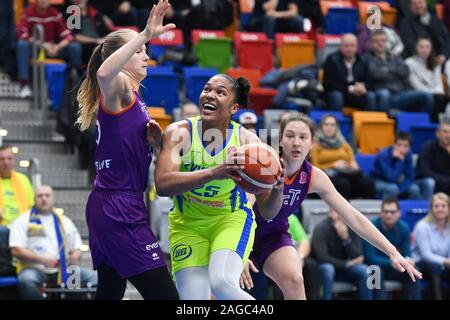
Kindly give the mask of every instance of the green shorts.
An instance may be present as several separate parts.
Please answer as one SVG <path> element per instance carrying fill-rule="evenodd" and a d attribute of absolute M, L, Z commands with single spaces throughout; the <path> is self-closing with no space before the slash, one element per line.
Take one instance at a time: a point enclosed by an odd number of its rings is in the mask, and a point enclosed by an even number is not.
<path fill-rule="evenodd" d="M 245 265 L 253 246 L 256 224 L 253 211 L 248 208 L 225 215 L 210 217 L 201 220 L 197 219 L 190 219 L 177 212 L 171 212 L 169 215 L 169 237 L 173 275 L 179 270 L 190 267 L 195 267 L 208 266 L 211 254 L 215 251 L 221 249 L 227 249 L 235 251 L 242 259 Z"/>

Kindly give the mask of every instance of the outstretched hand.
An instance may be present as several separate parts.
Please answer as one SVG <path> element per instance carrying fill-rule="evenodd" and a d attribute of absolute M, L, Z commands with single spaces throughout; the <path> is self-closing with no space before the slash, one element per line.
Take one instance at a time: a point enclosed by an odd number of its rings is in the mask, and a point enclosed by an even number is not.
<path fill-rule="evenodd" d="M 149 40 L 158 36 L 163 33 L 176 27 L 175 24 L 171 23 L 163 26 L 163 20 L 165 16 L 169 11 L 170 7 L 168 0 L 159 0 L 158 4 L 153 6 L 150 13 L 144 32 L 147 36 Z"/>
<path fill-rule="evenodd" d="M 280 158 L 281 170 L 281 172 L 280 176 L 277 180 L 276 184 L 274 185 L 274 189 L 282 190 L 283 192 L 284 188 L 284 184 L 286 176 L 286 167 L 284 159 Z"/>
<path fill-rule="evenodd" d="M 252 278 L 250 272 L 250 267 L 253 272 L 258 273 L 259 271 L 255 266 L 251 260 L 249 259 L 246 265 L 245 265 L 240 277 L 240 287 L 243 289 L 247 288 L 248 290 L 253 288 L 253 283 Z"/>
<path fill-rule="evenodd" d="M 417 270 L 413 265 L 413 264 L 403 257 L 400 253 L 396 252 L 393 256 L 390 257 L 391 263 L 393 267 L 393 268 L 401 272 L 405 272 L 406 271 L 409 275 L 413 282 L 416 282 L 416 279 L 422 279 L 422 273 Z"/>

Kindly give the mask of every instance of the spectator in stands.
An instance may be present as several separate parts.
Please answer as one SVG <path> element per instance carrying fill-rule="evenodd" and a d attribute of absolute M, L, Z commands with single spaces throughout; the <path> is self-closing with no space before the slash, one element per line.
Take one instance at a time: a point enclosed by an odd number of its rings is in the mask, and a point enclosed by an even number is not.
<path fill-rule="evenodd" d="M 395 29 L 390 26 L 383 24 L 381 28 L 385 33 L 387 38 L 386 49 L 391 55 L 400 56 L 404 50 L 404 46 L 402 41 Z M 357 29 L 358 45 L 359 43 L 358 50 L 360 54 L 370 52 L 371 48 L 371 29 L 368 28 L 367 24 L 360 24 Z M 381 14 L 381 23 L 383 23 L 383 14 Z M 379 30 L 378 28 L 374 30 Z"/>
<path fill-rule="evenodd" d="M 78 42 L 74 42 L 71 32 L 67 29 L 66 24 L 61 13 L 55 8 L 51 7 L 49 0 L 36 0 L 36 3 L 26 8 L 20 20 L 17 31 L 17 54 L 18 76 L 22 86 L 20 93 L 21 98 L 30 97 L 32 94 L 29 84 L 29 65 L 32 43 L 36 43 L 37 39 L 33 39 L 33 30 L 35 25 L 41 25 L 43 29 L 44 42 L 42 46 L 48 58 L 58 58 L 67 60 L 72 65 L 81 65 L 81 46 Z"/>
<path fill-rule="evenodd" d="M 400 57 L 394 56 L 388 53 L 386 49 L 387 37 L 383 30 L 374 30 L 371 34 L 372 51 L 368 54 L 369 74 L 369 89 L 375 91 L 376 97 L 376 105 L 379 110 L 388 113 L 392 109 L 398 109 L 406 111 L 417 111 L 426 112 L 431 115 L 433 108 L 433 98 L 432 94 L 413 90 L 409 90 L 409 71 L 408 67 Z"/>
<path fill-rule="evenodd" d="M 442 280 L 450 281 L 450 199 L 448 195 L 444 193 L 437 193 L 431 198 L 429 212 L 427 216 L 417 223 L 414 229 L 413 256 L 424 275 L 424 279 L 430 281 L 433 298 L 437 300 L 442 300 L 443 296 L 443 285 Z"/>
<path fill-rule="evenodd" d="M 425 38 L 419 37 L 417 41 L 415 53 L 414 55 L 406 59 L 405 61 L 409 68 L 409 81 L 412 88 L 418 91 L 426 92 L 433 94 L 434 106 L 432 114 L 432 118 L 433 122 L 437 122 L 439 113 L 445 112 L 446 107 L 450 100 L 449 96 L 445 94 L 441 76 L 442 64 L 439 59 L 435 59 L 431 41 L 429 38 Z"/>
<path fill-rule="evenodd" d="M 4 0 L 0 2 L 0 43 L 2 43 L 0 50 L 0 66 L 11 78 L 15 79 L 17 75 L 16 75 L 15 50 L 15 19 L 14 10 L 15 2 L 12 0 Z"/>
<path fill-rule="evenodd" d="M 298 14 L 298 8 L 296 0 L 256 0 L 255 3 L 252 16 L 249 27 L 253 31 L 261 31 L 267 34 L 270 39 L 275 39 L 275 32 L 282 32 L 299 33 L 303 31 L 303 17 Z"/>
<path fill-rule="evenodd" d="M 369 199 L 374 198 L 375 194 L 374 184 L 372 180 L 363 174 L 355 160 L 353 150 L 343 136 L 339 128 L 338 120 L 332 115 L 324 115 L 321 120 L 317 132 L 318 141 L 313 147 L 311 157 L 311 161 L 313 165 L 318 167 L 327 173 L 336 188 L 346 199 L 363 198 Z"/>
<path fill-rule="evenodd" d="M 411 141 L 411 137 L 410 133 L 400 132 L 396 135 L 394 144 L 380 151 L 376 157 L 370 176 L 374 177 L 376 193 L 382 194 L 382 197 L 405 197 L 411 199 L 430 199 L 434 191 L 435 183 L 434 179 L 430 177 L 426 177 L 416 180 L 415 175 L 412 157 L 412 153 L 410 149 Z"/>
<path fill-rule="evenodd" d="M 1 177 L 0 190 L 0 225 L 7 226 L 19 217 L 19 215 L 32 207 L 34 203 L 32 186 L 27 176 L 14 170 L 15 161 L 16 159 L 11 146 L 7 145 L 0 146 L 0 173 Z"/>
<path fill-rule="evenodd" d="M 324 18 L 320 6 L 319 0 L 298 0 L 296 1 L 299 13 L 302 17 L 310 19 L 312 23 L 317 29 L 319 33 L 324 33 Z"/>
<path fill-rule="evenodd" d="M 367 280 L 368 276 L 367 271 L 368 266 L 364 263 L 364 259 L 362 249 L 361 238 L 348 228 L 341 218 L 334 210 L 330 210 L 327 218 L 316 226 L 313 232 L 312 241 L 312 254 L 320 265 L 323 283 L 323 298 L 331 301 L 333 292 L 333 284 L 335 280 L 346 281 L 355 283 L 358 289 L 358 295 L 361 300 L 373 300 L 373 292 L 367 287 Z"/>
<path fill-rule="evenodd" d="M 76 28 L 72 30 L 75 40 L 81 44 L 82 48 L 82 63 L 86 66 L 93 51 L 97 45 L 103 43 L 103 36 L 108 33 L 101 16 L 95 9 L 92 5 L 88 4 L 88 0 L 70 0 L 72 4 L 79 6 L 80 10 L 80 17 L 81 21 L 80 25 L 80 29 Z"/>
<path fill-rule="evenodd" d="M 81 255 L 80 248 L 82 244 L 80 235 L 74 224 L 67 216 L 63 216 L 55 212 L 53 208 L 54 202 L 54 194 L 51 187 L 43 185 L 35 189 L 35 199 L 36 205 L 29 211 L 20 216 L 11 226 L 9 242 L 12 254 L 20 262 L 19 266 L 20 272 L 18 276 L 18 286 L 21 297 L 28 300 L 41 299 L 40 288 L 44 282 L 49 283 L 68 284 L 68 272 L 67 267 L 78 265 Z M 78 268 L 80 284 L 90 283 L 96 286 L 97 278 L 95 271 L 82 268 Z"/>
<path fill-rule="evenodd" d="M 289 223 L 289 232 L 300 256 L 302 272 L 304 278 L 304 282 L 306 297 L 307 300 L 318 300 L 321 298 L 320 293 L 320 289 L 322 286 L 322 279 L 318 263 L 311 256 L 311 243 L 308 236 L 303 228 L 303 227 L 296 215 L 292 214 L 288 219 Z"/>
<path fill-rule="evenodd" d="M 422 146 L 419 156 L 416 173 L 418 178 L 427 177 L 432 177 L 436 183 L 435 192 L 442 192 L 449 193 L 450 187 L 450 118 L 444 118 L 441 122 L 436 134 L 437 138 L 436 140 L 429 141 Z"/>
<path fill-rule="evenodd" d="M 414 265 L 414 261 L 411 259 L 410 236 L 410 229 L 407 223 L 399 219 L 401 215 L 399 202 L 396 198 L 390 197 L 382 200 L 380 215 L 372 221 L 375 226 L 400 252 L 400 253 Z M 363 241 L 363 248 L 365 261 L 369 265 L 375 265 L 380 268 L 381 282 L 381 289 L 375 291 L 376 299 L 387 299 L 384 280 L 392 280 L 401 282 L 403 286 L 403 291 L 405 299 L 410 300 L 421 300 L 421 289 L 420 282 L 414 282 L 407 276 L 392 268 L 389 258 L 381 251 L 366 241 Z"/>
<path fill-rule="evenodd" d="M 198 106 L 195 103 L 188 101 L 184 103 L 183 103 L 181 107 L 181 119 L 185 119 L 197 116 L 198 114 L 199 116 L 199 110 Z"/>
<path fill-rule="evenodd" d="M 256 134 L 257 125 L 258 121 L 256 114 L 252 111 L 245 111 L 241 113 L 240 113 L 238 121 L 240 124 L 248 130 Z"/>
<path fill-rule="evenodd" d="M 345 34 L 342 38 L 340 50 L 328 56 L 323 67 L 324 71 L 324 85 L 329 109 L 341 111 L 344 106 L 350 106 L 362 109 L 373 110 L 375 107 L 375 96 L 373 92 L 368 91 L 367 86 L 367 81 L 369 77 L 367 61 L 363 56 L 357 53 L 358 41 L 355 35 L 351 34 Z"/>
<path fill-rule="evenodd" d="M 426 37 L 431 39 L 436 55 L 436 59 L 439 64 L 443 64 L 450 55 L 450 38 L 449 33 L 444 23 L 428 10 L 426 0 L 410 0 L 410 6 L 411 16 L 406 17 L 401 23 L 399 28 L 401 37 L 405 46 L 403 56 L 408 57 L 414 54 L 417 41 L 420 37 Z"/>
<path fill-rule="evenodd" d="M 97 11 L 98 10 L 102 14 L 108 27 L 112 31 L 112 26 L 138 26 L 138 13 L 135 7 L 131 5 L 130 1 L 124 0 L 91 0 L 91 3 Z"/>

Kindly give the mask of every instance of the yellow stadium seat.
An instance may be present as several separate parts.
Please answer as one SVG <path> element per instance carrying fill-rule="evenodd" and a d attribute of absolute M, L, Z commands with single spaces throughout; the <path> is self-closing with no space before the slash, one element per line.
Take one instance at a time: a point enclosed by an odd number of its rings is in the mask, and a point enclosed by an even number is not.
<path fill-rule="evenodd" d="M 171 116 L 166 114 L 165 109 L 162 107 L 148 107 L 148 112 L 152 119 L 153 119 L 159 123 L 159 124 L 163 130 L 172 122 L 172 118 Z"/>

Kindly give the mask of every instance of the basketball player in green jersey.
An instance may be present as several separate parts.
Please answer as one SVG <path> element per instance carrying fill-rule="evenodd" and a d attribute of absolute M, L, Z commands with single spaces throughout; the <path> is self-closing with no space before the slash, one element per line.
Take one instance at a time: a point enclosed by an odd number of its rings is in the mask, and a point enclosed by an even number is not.
<path fill-rule="evenodd" d="M 227 75 L 221 74 L 213 77 L 206 84 L 200 96 L 201 115 L 171 124 L 164 132 L 161 152 L 158 158 L 156 168 L 156 188 L 159 196 L 173 196 L 174 206 L 169 215 L 169 238 L 171 251 L 172 269 L 178 291 L 181 299 L 209 299 L 212 293 L 219 299 L 254 299 L 239 287 L 239 277 L 252 248 L 256 226 L 252 208 L 247 202 L 247 193 L 236 185 L 242 180 L 234 174 L 239 169 L 243 169 L 244 155 L 236 150 L 245 143 L 261 143 L 258 137 L 230 119 L 239 107 L 247 107 L 250 86 L 247 80 L 243 78 L 234 79 Z M 284 181 L 284 169 L 274 188 L 270 192 L 255 196 L 267 219 L 280 209 Z"/>

